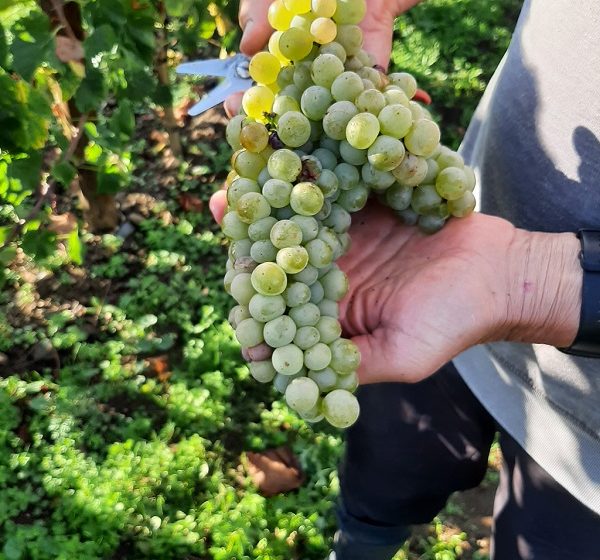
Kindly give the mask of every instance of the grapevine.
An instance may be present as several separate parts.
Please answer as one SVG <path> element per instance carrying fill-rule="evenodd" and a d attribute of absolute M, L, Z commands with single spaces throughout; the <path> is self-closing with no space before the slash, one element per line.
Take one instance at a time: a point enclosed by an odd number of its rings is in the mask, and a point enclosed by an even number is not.
<path fill-rule="evenodd" d="M 363 48 L 360 22 L 366 13 L 366 0 L 274 0 L 267 15 L 274 30 L 266 51 L 255 54 L 248 69 L 256 84 L 244 93 L 241 114 L 231 119 L 227 128 L 227 139 L 233 149 L 232 170 L 226 182 L 228 210 L 221 225 L 230 242 L 224 287 L 237 303 L 228 316 L 252 375 L 259 383 L 272 383 L 293 410 L 310 423 L 324 420 L 341 429 L 351 426 L 359 417 L 359 405 L 355 395 L 360 354 L 353 342 L 342 337 L 338 303 L 348 291 L 348 279 L 336 262 L 350 247 L 351 214 L 362 210 L 371 194 L 390 207 L 404 224 L 415 225 L 428 234 L 438 232 L 450 217 L 465 217 L 475 209 L 475 175 L 456 152 L 440 144 L 441 132 L 428 110 L 416 100 L 417 82 L 408 72 L 385 74 Z"/>

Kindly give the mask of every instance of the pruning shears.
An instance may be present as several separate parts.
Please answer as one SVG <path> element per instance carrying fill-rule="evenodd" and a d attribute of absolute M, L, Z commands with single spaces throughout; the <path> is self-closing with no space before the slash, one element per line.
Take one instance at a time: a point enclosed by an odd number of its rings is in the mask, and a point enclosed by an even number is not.
<path fill-rule="evenodd" d="M 193 61 L 180 64 L 176 69 L 177 74 L 220 77 L 225 79 L 218 86 L 213 89 L 198 103 L 193 106 L 187 113 L 192 116 L 196 116 L 221 103 L 230 95 L 237 92 L 244 91 L 251 87 L 253 82 L 249 73 L 249 57 L 239 53 L 231 57 L 224 59 L 212 59 Z"/>

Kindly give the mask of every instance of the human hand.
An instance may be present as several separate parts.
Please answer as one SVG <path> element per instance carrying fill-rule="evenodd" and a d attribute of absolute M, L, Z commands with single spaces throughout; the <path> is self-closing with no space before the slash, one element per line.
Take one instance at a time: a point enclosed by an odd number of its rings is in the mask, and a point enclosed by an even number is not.
<path fill-rule="evenodd" d="M 479 343 L 503 340 L 544 343 L 566 348 L 573 340 L 578 329 L 582 275 L 578 259 L 579 243 L 573 234 L 540 234 L 517 229 L 505 220 L 477 213 L 467 218 L 450 220 L 441 232 L 431 236 L 400 224 L 392 212 L 373 202 L 356 216 L 351 229 L 352 245 L 350 251 L 338 263 L 349 277 L 350 291 L 342 303 L 340 313 L 345 332 L 359 347 L 362 357 L 359 375 L 361 382 L 398 381 L 416 382 L 425 378 L 462 351 Z"/>

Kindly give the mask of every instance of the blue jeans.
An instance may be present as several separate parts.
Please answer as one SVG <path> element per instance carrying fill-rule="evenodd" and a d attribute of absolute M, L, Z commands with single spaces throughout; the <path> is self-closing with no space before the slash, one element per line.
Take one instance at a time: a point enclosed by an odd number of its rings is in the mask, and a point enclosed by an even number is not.
<path fill-rule="evenodd" d="M 575 499 L 559 485 L 506 433 L 502 431 L 464 383 L 450 363 L 430 378 L 418 384 L 380 384 L 361 387 L 358 392 L 361 408 L 360 420 L 346 433 L 346 453 L 340 468 L 341 495 L 338 510 L 338 532 L 335 546 L 336 560 L 390 560 L 409 535 L 412 525 L 429 522 L 441 510 L 452 493 L 478 486 L 485 475 L 490 447 L 496 432 L 500 431 L 504 463 L 494 511 L 493 560 L 598 560 L 595 539 L 600 527 L 600 517 Z"/>

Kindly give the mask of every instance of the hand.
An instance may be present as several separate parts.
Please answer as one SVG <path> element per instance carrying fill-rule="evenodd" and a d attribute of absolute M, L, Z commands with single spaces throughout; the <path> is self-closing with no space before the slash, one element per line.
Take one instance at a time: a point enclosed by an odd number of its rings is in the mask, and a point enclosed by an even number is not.
<path fill-rule="evenodd" d="M 381 381 L 402 381 L 415 382 L 425 378 L 462 351 L 479 343 L 503 340 L 543 343 L 567 347 L 573 340 L 578 329 L 582 275 L 578 259 L 579 243 L 573 234 L 539 234 L 517 229 L 505 220 L 481 214 L 462 219 L 452 219 L 441 232 L 430 236 L 400 224 L 392 212 L 376 203 L 372 203 L 353 219 L 351 250 L 338 262 L 349 278 L 350 292 L 342 303 L 341 316 L 345 332 L 360 347 L 362 362 L 359 374 L 361 383 Z"/>

